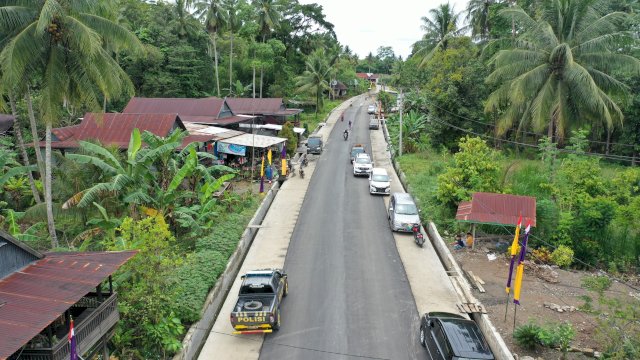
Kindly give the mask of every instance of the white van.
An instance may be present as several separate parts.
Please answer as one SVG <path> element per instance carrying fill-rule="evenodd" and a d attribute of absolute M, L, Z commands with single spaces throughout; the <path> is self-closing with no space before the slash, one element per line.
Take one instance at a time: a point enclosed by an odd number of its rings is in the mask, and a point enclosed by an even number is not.
<path fill-rule="evenodd" d="M 369 177 L 369 188 L 370 194 L 377 194 L 390 195 L 390 185 L 391 179 L 387 172 L 384 168 L 373 168 Z"/>

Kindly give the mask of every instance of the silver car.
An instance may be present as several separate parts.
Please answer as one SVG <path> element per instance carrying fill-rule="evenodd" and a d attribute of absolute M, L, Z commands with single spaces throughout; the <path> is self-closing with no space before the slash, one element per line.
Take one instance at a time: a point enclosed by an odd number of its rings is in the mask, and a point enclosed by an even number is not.
<path fill-rule="evenodd" d="M 421 224 L 418 209 L 410 194 L 406 193 L 393 193 L 389 202 L 388 215 L 390 226 L 393 231 L 412 232 L 412 224 Z"/>

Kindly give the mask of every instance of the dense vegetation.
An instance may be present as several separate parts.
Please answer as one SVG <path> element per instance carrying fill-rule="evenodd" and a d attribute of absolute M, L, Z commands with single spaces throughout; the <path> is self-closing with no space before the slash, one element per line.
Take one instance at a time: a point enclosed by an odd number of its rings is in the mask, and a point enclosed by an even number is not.
<path fill-rule="evenodd" d="M 76 124 L 85 111 L 120 111 L 132 95 L 147 97 L 282 97 L 306 108 L 302 124 L 312 130 L 340 100 L 328 95 L 332 79 L 348 84 L 351 94 L 367 90 L 366 81 L 354 82 L 356 72 L 386 73 L 381 82 L 403 91 L 403 155 L 398 159 L 423 210 L 447 231 L 459 230 L 453 218 L 458 201 L 467 200 L 473 191 L 496 191 L 537 197 L 538 221 L 531 244 L 541 254 L 567 265 L 567 254 L 573 251 L 572 266 L 632 273 L 640 266 L 640 172 L 636 165 L 640 148 L 640 63 L 637 59 L 637 2 L 629 0 L 602 1 L 592 0 L 471 0 L 463 13 L 446 4 L 426 12 L 421 22 L 425 33 L 408 59 L 397 58 L 390 47 L 381 45 L 376 54 L 356 54 L 339 43 L 319 4 L 302 5 L 296 0 L 181 0 L 151 4 L 142 0 L 28 2 L 7 0 L 0 4 L 0 107 L 17 118 L 12 136 L 0 137 L 0 226 L 37 249 L 109 250 L 134 249 L 141 251 L 116 277 L 123 319 L 113 341 L 116 353 L 125 358 L 167 358 L 178 350 L 185 327 L 197 320 L 204 298 L 224 266 L 259 201 L 251 193 L 212 199 L 211 194 L 234 175 L 230 168 L 205 166 L 210 155 L 180 145 L 185 134 L 177 132 L 165 138 L 134 132 L 126 152 L 85 141 L 78 152 L 63 154 L 50 150 L 51 127 Z M 398 115 L 390 115 L 388 125 L 393 140 L 399 133 Z M 379 98 L 387 113 L 394 107 L 395 99 L 384 93 Z M 44 155 L 29 145 L 45 138 Z M 506 234 L 514 229 L 495 227 L 481 230 Z M 637 349 L 639 341 L 632 339 L 630 349 Z M 627 351 L 612 347 L 612 354 Z"/>

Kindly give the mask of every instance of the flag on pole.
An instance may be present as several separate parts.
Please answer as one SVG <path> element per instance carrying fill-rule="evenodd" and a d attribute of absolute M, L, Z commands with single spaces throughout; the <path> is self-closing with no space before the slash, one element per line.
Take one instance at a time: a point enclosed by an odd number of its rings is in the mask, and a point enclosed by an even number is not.
<path fill-rule="evenodd" d="M 259 193 L 263 193 L 264 191 L 264 176 L 262 176 L 260 180 L 260 182 Z"/>
<path fill-rule="evenodd" d="M 506 286 L 506 293 L 510 295 L 512 277 L 515 260 L 517 253 L 518 255 L 519 241 L 519 234 L 521 226 L 522 220 L 521 214 L 518 219 L 517 226 L 516 225 L 515 235 L 511 247 L 511 258 L 508 279 Z"/>
<path fill-rule="evenodd" d="M 71 319 L 69 332 L 68 336 L 68 340 L 70 344 L 70 360 L 78 360 L 78 357 L 76 347 L 76 339 L 74 329 L 74 324 L 73 319 Z"/>
<path fill-rule="evenodd" d="M 262 157 L 261 169 L 260 172 L 260 176 L 263 177 L 264 175 L 264 154 Z"/>
<path fill-rule="evenodd" d="M 272 163 L 272 151 L 273 150 L 269 149 L 267 155 L 268 160 L 268 164 L 271 165 Z"/>
<path fill-rule="evenodd" d="M 282 169 L 281 173 L 286 176 L 287 174 L 287 169 L 286 150 L 286 142 L 283 146 L 281 154 L 281 156 Z"/>
<path fill-rule="evenodd" d="M 524 270 L 524 263 L 526 252 L 526 248 L 531 226 L 531 222 L 529 221 L 525 230 L 525 234 L 522 246 L 521 247 L 519 260 L 518 265 L 516 272 L 516 275 L 514 289 L 514 304 L 520 305 L 520 295 L 522 283 L 523 274 Z"/>

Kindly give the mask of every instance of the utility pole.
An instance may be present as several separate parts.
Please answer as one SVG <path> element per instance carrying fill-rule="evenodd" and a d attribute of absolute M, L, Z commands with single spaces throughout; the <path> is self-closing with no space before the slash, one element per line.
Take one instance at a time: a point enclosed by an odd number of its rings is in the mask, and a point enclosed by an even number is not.
<path fill-rule="evenodd" d="M 403 149 L 402 139 L 403 119 L 402 120 L 403 106 L 403 96 L 402 89 L 400 89 L 400 95 L 399 100 L 400 98 L 399 111 L 399 115 L 400 113 L 399 120 L 399 125 L 400 129 L 399 134 L 399 156 L 402 156 L 402 147 Z"/>

